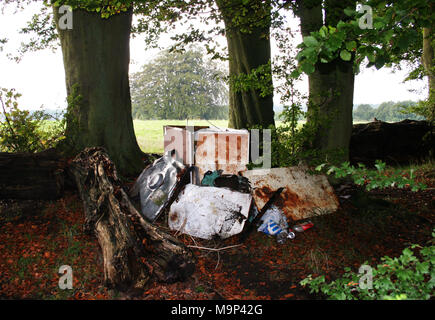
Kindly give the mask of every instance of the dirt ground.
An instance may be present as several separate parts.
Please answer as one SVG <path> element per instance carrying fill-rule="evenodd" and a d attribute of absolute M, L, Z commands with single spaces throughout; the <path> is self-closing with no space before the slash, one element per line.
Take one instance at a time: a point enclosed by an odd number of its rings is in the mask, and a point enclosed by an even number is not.
<path fill-rule="evenodd" d="M 75 193 L 69 191 L 62 199 L 55 201 L 0 201 L 0 299 L 173 299 L 276 299 L 324 299 L 322 296 L 311 295 L 307 289 L 300 286 L 299 282 L 310 274 L 317 275 L 324 274 L 327 280 L 332 280 L 342 274 L 345 266 L 357 270 L 364 262 L 375 267 L 383 256 L 399 256 L 403 249 L 412 244 L 425 245 L 430 240 L 435 220 L 435 196 L 434 179 L 421 175 L 429 189 L 417 192 L 395 189 L 367 192 L 351 184 L 335 186 L 341 203 L 341 209 L 333 214 L 311 217 L 314 227 L 303 233 L 297 233 L 296 238 L 279 245 L 275 238 L 256 231 L 241 245 L 237 236 L 224 240 L 203 241 L 186 235 L 175 235 L 187 245 L 214 249 L 210 250 L 192 248 L 197 258 L 196 272 L 186 281 L 170 284 L 151 282 L 140 296 L 130 297 L 104 287 L 102 256 L 96 238 L 83 234 L 84 213 L 81 202 Z M 60 290 L 58 284 L 60 276 L 58 272 L 61 265 L 70 265 L 73 269 L 73 290 Z M 170 233 L 165 222 L 164 216 L 156 222 Z M 235 246 L 228 249 L 221 248 Z"/>

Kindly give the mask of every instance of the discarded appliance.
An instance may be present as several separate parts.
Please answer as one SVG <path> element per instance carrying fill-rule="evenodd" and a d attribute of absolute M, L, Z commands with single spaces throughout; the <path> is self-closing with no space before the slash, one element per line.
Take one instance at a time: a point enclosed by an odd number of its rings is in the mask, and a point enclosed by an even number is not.
<path fill-rule="evenodd" d="M 164 126 L 164 149 L 165 153 L 175 149 L 179 161 L 186 165 L 194 165 L 198 170 L 195 180 L 198 184 L 207 171 L 213 171 L 221 169 L 224 174 L 236 174 L 240 171 L 246 170 L 246 166 L 249 162 L 249 131 L 244 129 L 243 130 L 211 128 L 202 126 L 192 126 L 188 127 L 176 126 Z"/>
<path fill-rule="evenodd" d="M 245 177 L 249 179 L 253 190 L 253 197 L 257 206 L 260 207 L 264 206 L 279 187 L 285 187 L 274 204 L 278 207 L 282 209 L 285 216 L 294 221 L 304 219 L 316 215 L 332 212 L 338 209 L 339 203 L 333 189 L 324 175 L 316 174 L 309 174 L 306 168 L 298 166 L 294 167 L 251 170 L 240 173 Z"/>
<path fill-rule="evenodd" d="M 240 130 L 232 129 L 221 130 L 209 128 L 207 129 L 200 129 L 195 134 L 195 140 L 197 141 L 195 151 L 195 165 L 198 167 L 200 176 L 202 176 L 209 170 L 215 170 L 222 169 L 224 173 L 232 174 L 236 174 L 247 169 L 246 166 L 249 162 L 249 131 L 244 129 Z"/>
<path fill-rule="evenodd" d="M 239 233 L 242 231 L 247 219 L 252 199 L 252 195 L 248 193 L 243 193 L 223 188 L 202 186 L 198 186 L 193 184 L 187 184 L 172 204 L 170 208 L 168 219 L 168 224 L 170 229 L 204 239 L 211 239 L 216 236 L 224 239 Z"/>
<path fill-rule="evenodd" d="M 184 165 L 176 160 L 169 154 L 158 159 L 150 166 L 144 169 L 129 192 L 132 198 L 140 194 L 141 212 L 144 217 L 151 222 L 155 221 L 167 206 L 174 193 L 176 185 L 179 180 L 179 175 L 186 169 Z"/>

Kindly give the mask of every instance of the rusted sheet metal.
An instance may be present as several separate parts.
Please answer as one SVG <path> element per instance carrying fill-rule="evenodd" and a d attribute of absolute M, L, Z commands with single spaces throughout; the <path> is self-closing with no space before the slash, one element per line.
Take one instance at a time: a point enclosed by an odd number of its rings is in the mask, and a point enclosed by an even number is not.
<path fill-rule="evenodd" d="M 204 239 L 211 239 L 216 236 L 224 239 L 241 232 L 248 216 L 252 198 L 252 194 L 238 192 L 223 188 L 198 186 L 193 184 L 187 184 L 176 200 L 172 203 L 168 217 L 168 224 L 171 230 L 174 230 Z"/>
<path fill-rule="evenodd" d="M 242 130 L 226 129 L 225 131 L 208 128 L 199 130 L 195 133 L 196 146 L 195 151 L 195 165 L 199 168 L 199 172 L 201 177 L 209 170 L 212 171 L 222 169 L 224 174 L 236 174 L 240 171 L 246 170 L 246 166 L 249 162 L 249 130 Z"/>
<path fill-rule="evenodd" d="M 339 203 L 333 189 L 324 175 L 316 174 L 309 174 L 305 167 L 289 167 L 285 168 L 279 168 L 252 170 L 242 172 L 242 175 L 246 177 L 250 180 L 253 191 L 253 197 L 258 208 L 263 207 L 278 188 L 285 187 L 274 204 L 283 210 L 284 214 L 290 219 L 294 221 L 307 218 L 316 215 L 332 212 L 338 209 Z"/>

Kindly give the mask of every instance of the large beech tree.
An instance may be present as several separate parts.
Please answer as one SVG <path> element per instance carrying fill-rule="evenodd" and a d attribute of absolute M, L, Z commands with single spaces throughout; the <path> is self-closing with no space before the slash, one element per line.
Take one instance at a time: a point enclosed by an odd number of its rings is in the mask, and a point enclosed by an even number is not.
<path fill-rule="evenodd" d="M 133 127 L 129 81 L 128 77 L 130 56 L 129 45 L 132 17 L 132 8 L 103 19 L 100 13 L 78 8 L 73 10 L 73 30 L 59 28 L 59 12 L 57 6 L 53 6 L 55 18 L 63 55 L 67 91 L 69 98 L 69 120 L 67 124 L 67 138 L 76 152 L 86 147 L 98 146 L 105 147 L 122 174 L 130 174 L 137 173 L 142 167 L 141 158 L 142 154 L 137 143 Z"/>

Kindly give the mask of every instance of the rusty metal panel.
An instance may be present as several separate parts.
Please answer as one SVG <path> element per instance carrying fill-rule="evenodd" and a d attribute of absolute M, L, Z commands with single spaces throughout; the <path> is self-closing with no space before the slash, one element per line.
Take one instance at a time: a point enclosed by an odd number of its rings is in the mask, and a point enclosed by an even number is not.
<path fill-rule="evenodd" d="M 277 189 L 281 187 L 285 188 L 281 193 L 279 197 L 274 204 L 278 207 L 282 209 L 286 217 L 294 221 L 307 218 L 314 215 L 332 212 L 338 209 L 339 202 L 334 192 L 325 175 L 317 174 L 309 174 L 306 167 L 288 167 L 284 168 L 261 169 L 242 172 L 242 175 L 250 180 L 253 191 L 253 197 L 258 208 L 262 208 Z"/>
<path fill-rule="evenodd" d="M 211 239 L 215 236 L 222 238 L 227 238 L 241 232 L 248 216 L 252 198 L 252 194 L 238 192 L 223 188 L 198 186 L 193 184 L 187 184 L 176 200 L 172 203 L 168 217 L 168 224 L 171 230 L 174 230 L 204 239 Z"/>
<path fill-rule="evenodd" d="M 195 164 L 199 169 L 200 176 L 202 177 L 208 170 L 212 171 L 222 169 L 224 173 L 232 174 L 236 174 L 240 171 L 246 170 L 246 166 L 249 162 L 249 130 L 244 130 L 226 129 L 225 131 L 213 129 L 200 129 L 195 134 L 196 145 L 195 152 Z"/>

